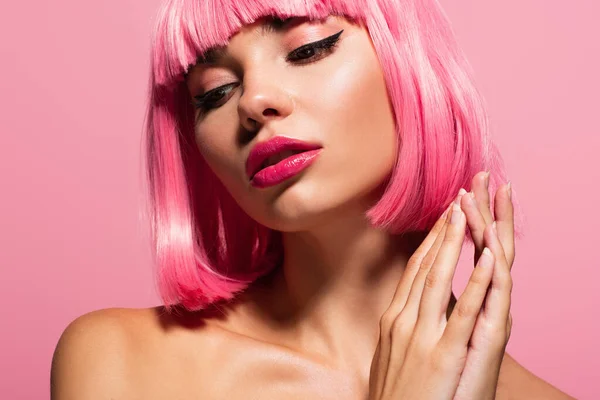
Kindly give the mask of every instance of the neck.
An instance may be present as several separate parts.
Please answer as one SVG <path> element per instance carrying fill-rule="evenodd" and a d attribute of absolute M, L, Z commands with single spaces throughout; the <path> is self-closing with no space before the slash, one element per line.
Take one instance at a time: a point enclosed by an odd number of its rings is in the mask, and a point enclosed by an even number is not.
<path fill-rule="evenodd" d="M 360 374 L 368 376 L 370 364 L 379 338 L 379 324 L 381 316 L 390 304 L 399 281 L 409 259 L 424 237 L 423 233 L 393 235 L 371 226 L 363 213 L 356 213 L 361 216 L 338 218 L 308 231 L 283 233 L 284 259 L 283 264 L 273 275 L 265 300 L 268 304 L 270 319 L 279 331 L 285 331 L 293 346 L 301 348 L 301 352 L 325 359 L 342 369 L 361 369 Z"/>

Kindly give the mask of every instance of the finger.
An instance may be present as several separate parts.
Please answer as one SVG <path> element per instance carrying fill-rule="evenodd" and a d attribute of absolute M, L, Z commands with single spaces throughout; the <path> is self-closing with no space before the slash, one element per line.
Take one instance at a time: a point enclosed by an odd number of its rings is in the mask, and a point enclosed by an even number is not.
<path fill-rule="evenodd" d="M 397 286 L 390 305 L 389 309 L 394 309 L 397 311 L 394 315 L 400 312 L 404 307 L 411 287 L 418 272 L 423 260 L 430 251 L 438 239 L 439 236 L 445 232 L 445 227 L 448 215 L 451 205 L 450 205 L 438 220 L 422 243 L 413 254 L 409 260 Z"/>
<path fill-rule="evenodd" d="M 427 255 L 422 260 L 416 275 L 410 288 L 409 294 L 403 312 L 412 316 L 416 319 L 418 312 L 423 290 L 425 280 L 435 260 L 444 241 L 452 213 L 452 206 L 450 206 L 446 221 L 443 227 Z"/>
<path fill-rule="evenodd" d="M 394 344 L 392 343 L 391 332 L 394 322 L 400 313 L 410 306 L 409 294 L 413 289 L 415 279 L 418 279 L 418 273 L 421 272 L 422 265 L 432 264 L 443 239 L 448 221 L 448 215 L 453 202 L 446 210 L 439 219 L 421 245 L 413 255 L 409 261 L 394 295 L 392 302 L 382 318 L 380 324 L 380 339 L 378 347 L 378 368 L 382 370 L 387 371 L 395 366 L 390 364 L 390 358 L 393 353 L 400 366 L 404 356 L 400 350 L 404 345 L 404 343 L 394 343 L 398 348 L 392 348 Z M 375 378 L 375 386 L 381 390 L 387 377 L 387 372 L 381 373 Z M 416 311 L 414 317 L 407 315 L 409 320 L 416 320 Z"/>
<path fill-rule="evenodd" d="M 466 218 L 459 205 L 453 205 L 449 222 L 444 239 L 433 264 L 424 281 L 422 297 L 420 304 L 417 325 L 422 326 L 431 326 L 445 319 L 446 312 L 451 291 L 452 281 L 462 248 L 464 242 L 466 223 Z"/>
<path fill-rule="evenodd" d="M 384 388 L 389 376 L 396 376 L 398 371 L 402 368 L 406 355 L 408 344 L 414 335 L 414 328 L 417 318 L 423 283 L 431 265 L 442 243 L 448 222 L 446 222 L 443 229 L 431 248 L 429 253 L 424 258 L 411 288 L 405 307 L 396 314 L 396 318 L 391 325 L 389 330 L 390 334 L 380 338 L 381 348 L 380 356 L 381 362 L 385 369 L 385 373 L 380 375 L 380 382 Z"/>
<path fill-rule="evenodd" d="M 408 293 L 404 306 L 400 308 L 398 306 L 399 302 L 392 305 L 386 311 L 386 317 L 388 321 L 387 325 L 391 325 L 402 311 L 405 321 L 416 320 L 416 317 L 421 296 L 421 290 L 426 276 L 430 269 L 443 242 L 451 213 L 451 206 L 449 206 L 447 215 L 441 230 L 439 232 L 429 250 L 424 256 L 419 257 L 421 260 L 420 265 L 417 265 L 416 274 L 410 287 L 406 290 Z"/>
<path fill-rule="evenodd" d="M 510 308 L 511 295 L 513 284 L 509 266 L 508 266 L 502 245 L 492 225 L 487 227 L 484 234 L 487 247 L 493 252 L 495 258 L 495 262 L 491 285 L 486 300 L 484 310 L 486 316 L 489 320 L 497 322 L 501 326 L 506 323 Z"/>
<path fill-rule="evenodd" d="M 476 174 L 472 181 L 472 186 L 471 190 L 475 196 L 477 206 L 487 225 L 491 224 L 494 220 L 493 216 L 491 212 L 490 204 L 489 185 L 489 172 L 482 171 Z"/>
<path fill-rule="evenodd" d="M 472 273 L 466 288 L 458 300 L 445 328 L 441 341 L 445 349 L 450 350 L 460 350 L 467 346 L 476 322 L 486 297 L 487 290 L 492 279 L 494 264 L 494 256 L 490 249 L 486 247 L 482 252 L 482 255 Z"/>
<path fill-rule="evenodd" d="M 497 229 L 499 239 L 502 244 L 506 257 L 509 268 L 511 270 L 514 261 L 515 255 L 514 217 L 514 208 L 510 193 L 510 181 L 509 183 L 500 187 L 496 193 L 495 198 L 494 205 Z"/>
<path fill-rule="evenodd" d="M 486 222 L 477 205 L 473 192 L 470 192 L 462 197 L 461 206 L 466 216 L 468 225 L 474 245 L 474 262 L 477 263 L 484 247 L 484 236 L 483 234 L 486 226 Z"/>
<path fill-rule="evenodd" d="M 430 250 L 422 261 L 412 286 L 405 306 L 398 315 L 398 320 L 394 320 L 394 327 L 391 331 L 398 331 L 398 327 L 403 330 L 413 332 L 418 317 L 419 309 L 425 280 L 431 268 L 444 241 L 445 234 L 448 228 L 452 213 L 451 207 L 448 212 L 447 219 L 442 230 L 436 239 Z M 389 363 L 389 369 L 394 369 L 396 365 L 401 366 L 404 359 L 404 352 L 407 344 L 404 339 L 410 340 L 410 338 L 399 339 L 392 341 L 381 338 L 383 349 L 384 344 L 391 350 L 387 353 L 383 352 L 383 357 L 394 357 Z M 456 198 L 452 205 L 459 203 L 460 197 Z"/>

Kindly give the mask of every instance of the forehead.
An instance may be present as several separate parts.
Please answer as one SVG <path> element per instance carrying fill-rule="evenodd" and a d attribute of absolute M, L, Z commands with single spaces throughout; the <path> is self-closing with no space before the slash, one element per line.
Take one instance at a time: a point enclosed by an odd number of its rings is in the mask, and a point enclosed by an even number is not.
<path fill-rule="evenodd" d="M 282 29 L 300 18 L 306 20 L 322 20 L 331 15 L 338 15 L 361 21 L 363 16 L 358 11 L 366 9 L 358 4 L 361 0 L 198 0 L 170 0 L 161 11 L 154 39 L 152 59 L 155 85 L 167 87 L 183 80 L 188 69 L 200 60 L 208 60 L 227 44 L 231 37 L 245 26 L 257 23 L 266 31 Z"/>

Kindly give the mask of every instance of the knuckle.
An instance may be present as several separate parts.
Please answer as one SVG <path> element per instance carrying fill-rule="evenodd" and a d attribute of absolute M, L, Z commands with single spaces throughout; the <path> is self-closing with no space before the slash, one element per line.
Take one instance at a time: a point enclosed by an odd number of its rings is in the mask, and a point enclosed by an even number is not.
<path fill-rule="evenodd" d="M 423 259 L 423 260 L 419 267 L 419 272 L 423 273 L 427 273 L 429 270 L 433 262 L 433 256 L 429 254 Z"/>
<path fill-rule="evenodd" d="M 456 312 L 458 317 L 461 318 L 469 318 L 471 317 L 478 312 L 479 312 L 480 306 L 472 303 L 473 302 L 462 301 L 464 302 L 459 302 L 456 307 Z"/>
<path fill-rule="evenodd" d="M 475 268 L 472 274 L 471 273 L 470 281 L 471 283 L 477 286 L 485 286 L 487 287 L 489 283 L 488 280 L 483 272 L 485 272 L 480 268 Z"/>
<path fill-rule="evenodd" d="M 407 263 L 406 269 L 405 272 L 412 271 L 420 267 L 421 262 L 420 261 L 420 257 L 418 258 L 414 257 L 416 258 L 411 257 Z"/>
<path fill-rule="evenodd" d="M 380 320 L 380 331 L 381 335 L 390 333 L 392 326 L 396 317 L 391 311 L 386 311 L 382 316 Z"/>
<path fill-rule="evenodd" d="M 437 274 L 430 271 L 427 275 L 425 279 L 425 288 L 432 289 L 436 288 L 438 286 L 440 279 L 438 275 Z"/>
<path fill-rule="evenodd" d="M 507 340 L 506 333 L 507 333 L 506 324 L 499 323 L 488 321 L 486 329 L 486 333 L 487 341 L 491 349 L 497 349 L 501 348 L 506 345 Z"/>
<path fill-rule="evenodd" d="M 514 248 L 512 249 L 507 250 L 509 251 L 505 251 L 505 254 L 507 259 L 511 265 L 514 263 L 515 256 L 515 252 Z"/>
<path fill-rule="evenodd" d="M 433 264 L 437 256 L 437 252 L 435 251 L 429 251 L 423 258 L 420 265 L 420 270 L 423 271 L 428 271 Z"/>
<path fill-rule="evenodd" d="M 456 233 L 454 229 L 448 228 L 442 242 L 442 245 L 450 245 L 455 244 L 458 240 L 459 236 L 457 232 Z"/>
<path fill-rule="evenodd" d="M 404 339 L 411 336 L 414 328 L 414 323 L 407 318 L 401 314 L 399 317 L 394 320 L 391 326 L 391 334 L 392 340 Z"/>
<path fill-rule="evenodd" d="M 498 274 L 497 281 L 494 281 L 494 287 L 504 292 L 505 291 L 509 293 L 512 293 L 513 285 L 513 280 L 511 274 L 507 271 L 502 271 Z"/>

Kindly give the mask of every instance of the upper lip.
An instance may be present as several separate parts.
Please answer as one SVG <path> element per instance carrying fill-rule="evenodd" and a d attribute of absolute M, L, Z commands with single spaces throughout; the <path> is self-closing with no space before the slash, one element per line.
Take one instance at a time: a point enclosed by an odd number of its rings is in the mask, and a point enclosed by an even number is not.
<path fill-rule="evenodd" d="M 296 150 L 307 151 L 317 149 L 323 147 L 317 144 L 306 142 L 300 140 L 282 136 L 276 136 L 266 141 L 257 143 L 250 152 L 246 162 L 246 172 L 249 178 L 252 178 L 259 170 L 261 166 L 266 159 L 283 151 L 290 150 Z"/>

